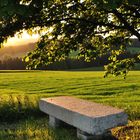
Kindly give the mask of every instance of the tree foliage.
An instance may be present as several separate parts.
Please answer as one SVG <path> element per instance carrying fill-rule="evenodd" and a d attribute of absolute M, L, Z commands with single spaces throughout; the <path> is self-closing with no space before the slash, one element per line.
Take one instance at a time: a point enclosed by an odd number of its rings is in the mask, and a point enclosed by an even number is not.
<path fill-rule="evenodd" d="M 120 59 L 119 60 L 119 56 L 125 53 L 130 42 L 130 37 L 135 36 L 140 42 L 140 0 L 74 0 L 11 0 L 0 0 L 0 41 L 1 43 L 9 37 L 13 36 L 17 32 L 21 31 L 23 29 L 30 31 L 34 31 L 39 32 L 43 30 L 45 33 L 41 37 L 37 45 L 36 50 L 29 54 L 25 61 L 31 60 L 30 63 L 29 68 L 36 67 L 43 64 L 49 64 L 56 61 L 64 59 L 73 51 L 78 51 L 78 57 L 84 57 L 86 61 L 89 61 L 100 57 L 103 55 L 109 55 L 110 63 L 105 67 L 106 71 L 106 76 L 110 73 L 117 76 L 121 74 L 125 77 L 128 71 L 133 68 L 135 62 L 137 62 L 140 57 L 140 55 L 136 53 L 135 57 Z"/>

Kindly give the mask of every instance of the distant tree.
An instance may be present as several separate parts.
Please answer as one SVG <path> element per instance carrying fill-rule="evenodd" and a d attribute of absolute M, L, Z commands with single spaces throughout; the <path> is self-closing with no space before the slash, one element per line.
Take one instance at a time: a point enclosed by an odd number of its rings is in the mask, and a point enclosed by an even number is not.
<path fill-rule="evenodd" d="M 110 63 L 105 67 L 107 76 L 110 73 L 117 76 L 121 74 L 125 77 L 128 71 L 133 67 L 135 62 L 140 58 L 139 54 L 135 55 L 135 57 L 131 58 L 118 59 L 121 54 L 125 53 L 127 47 L 130 42 L 130 37 L 135 36 L 140 42 L 140 0 L 11 0 L 0 0 L 0 42 L 2 42 L 9 37 L 14 35 L 15 33 L 24 29 L 32 32 L 34 28 L 35 32 L 40 32 L 42 30 L 46 30 L 46 33 L 42 36 L 40 40 L 37 44 L 36 50 L 28 55 L 25 60 L 27 61 L 31 60 L 30 62 L 29 68 L 36 67 L 43 64 L 47 65 L 55 61 L 61 60 L 66 58 L 72 51 L 78 50 L 78 57 L 84 57 L 87 62 L 103 55 L 109 54 Z"/>
<path fill-rule="evenodd" d="M 27 65 L 27 63 L 22 61 L 22 59 L 20 58 L 13 58 L 9 56 L 7 56 L 2 60 L 0 62 L 0 69 L 3 70 L 25 70 Z"/>

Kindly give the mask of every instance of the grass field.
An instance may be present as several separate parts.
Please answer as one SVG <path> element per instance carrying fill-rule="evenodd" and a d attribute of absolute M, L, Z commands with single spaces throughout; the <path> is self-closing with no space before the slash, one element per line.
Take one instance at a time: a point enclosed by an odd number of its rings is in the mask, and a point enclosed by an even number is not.
<path fill-rule="evenodd" d="M 29 71 L 31 72 L 23 71 L 0 71 L 0 135 L 0 140 L 6 139 L 7 140 L 27 140 L 25 139 L 34 140 L 77 140 L 76 135 L 76 131 L 72 128 L 61 128 L 53 130 L 48 125 L 48 116 L 40 112 L 38 108 L 38 102 L 39 98 L 44 97 L 48 97 L 65 95 L 74 96 L 78 98 L 81 98 L 117 107 L 122 108 L 128 113 L 129 117 L 129 123 L 127 126 L 114 129 L 112 132 L 115 137 L 120 140 L 140 140 L 140 72 L 136 71 L 130 72 L 125 81 L 122 77 L 115 77 L 103 78 L 104 72 L 80 71 L 64 71 L 66 72 L 58 71 Z"/>

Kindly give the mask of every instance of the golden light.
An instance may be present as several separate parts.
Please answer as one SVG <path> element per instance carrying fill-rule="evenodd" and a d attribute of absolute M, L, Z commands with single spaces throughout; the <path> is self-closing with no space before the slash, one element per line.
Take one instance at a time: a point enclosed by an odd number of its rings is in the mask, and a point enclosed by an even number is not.
<path fill-rule="evenodd" d="M 18 35 L 16 35 L 13 37 L 8 39 L 6 43 L 4 43 L 4 45 L 5 47 L 10 46 L 17 46 L 26 44 L 30 43 L 37 42 L 39 38 L 39 35 L 37 34 L 30 35 L 25 31 L 24 31 L 21 36 L 20 38 Z"/>

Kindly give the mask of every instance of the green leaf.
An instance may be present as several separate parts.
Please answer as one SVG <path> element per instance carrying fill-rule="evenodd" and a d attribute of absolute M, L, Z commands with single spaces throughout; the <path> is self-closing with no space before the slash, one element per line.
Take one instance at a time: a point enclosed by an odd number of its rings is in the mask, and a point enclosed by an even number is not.
<path fill-rule="evenodd" d="M 25 62 L 29 62 L 29 60 L 30 60 L 28 56 L 25 58 Z"/>

